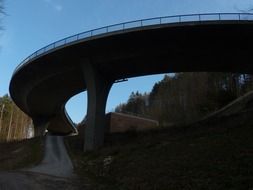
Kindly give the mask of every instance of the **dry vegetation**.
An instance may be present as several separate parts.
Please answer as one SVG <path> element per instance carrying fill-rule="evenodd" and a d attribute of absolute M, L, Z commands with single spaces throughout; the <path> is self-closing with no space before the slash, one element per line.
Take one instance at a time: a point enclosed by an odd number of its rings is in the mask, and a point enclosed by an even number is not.
<path fill-rule="evenodd" d="M 43 154 L 43 139 L 41 138 L 34 138 L 32 139 L 15 142 L 4 143 L 0 143 L 0 170 L 14 170 L 35 165 L 39 163 L 41 161 Z"/>
<path fill-rule="evenodd" d="M 94 189 L 111 190 L 140 190 L 187 189 L 253 189 L 253 141 L 252 137 L 253 131 L 252 109 L 248 108 L 232 114 L 219 117 L 216 116 L 212 119 L 208 118 L 208 120 L 189 125 L 176 126 L 142 133 L 138 132 L 131 132 L 123 134 L 114 134 L 106 137 L 105 147 L 98 150 L 86 153 L 82 153 L 82 143 L 78 137 L 67 137 L 66 142 L 75 164 L 76 172 L 85 180 L 93 184 Z"/>

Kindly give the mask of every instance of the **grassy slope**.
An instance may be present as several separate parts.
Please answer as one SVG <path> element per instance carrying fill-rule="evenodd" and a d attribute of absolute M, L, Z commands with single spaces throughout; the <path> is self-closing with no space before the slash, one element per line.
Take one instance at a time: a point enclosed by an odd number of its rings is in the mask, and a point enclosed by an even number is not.
<path fill-rule="evenodd" d="M 182 126 L 169 129 L 163 129 L 142 133 L 132 133 L 112 135 L 107 137 L 107 141 L 105 147 L 99 150 L 87 153 L 82 152 L 80 144 L 75 137 L 69 137 L 66 141 L 69 147 L 78 174 L 85 178 L 87 177 L 96 189 L 143 189 L 147 190 L 156 189 L 158 190 L 169 189 L 248 189 L 253 188 L 253 127 L 252 111 L 238 113 L 238 114 L 227 117 L 217 118 L 211 121 L 194 124 L 190 126 Z M 107 165 L 106 159 L 112 162 Z"/>
<path fill-rule="evenodd" d="M 36 164 L 39 163 L 42 158 L 43 153 L 42 150 L 42 139 L 40 138 L 35 138 L 33 139 L 25 140 L 17 142 L 5 143 L 0 143 L 0 170 L 12 170 L 31 166 Z"/>

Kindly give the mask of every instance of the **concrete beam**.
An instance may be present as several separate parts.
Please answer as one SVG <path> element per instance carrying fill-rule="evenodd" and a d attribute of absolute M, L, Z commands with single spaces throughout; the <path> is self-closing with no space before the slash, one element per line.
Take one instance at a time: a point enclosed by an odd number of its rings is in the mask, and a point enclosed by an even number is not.
<path fill-rule="evenodd" d="M 89 60 L 84 60 L 81 65 L 83 70 L 84 78 L 86 84 L 87 90 L 88 101 L 87 112 L 87 126 L 84 133 L 84 151 L 92 150 L 98 148 L 102 146 L 104 141 L 105 127 L 105 111 L 107 98 L 112 85 L 113 81 L 107 78 L 101 74 Z"/>
<path fill-rule="evenodd" d="M 35 133 L 34 134 L 36 137 L 45 135 L 46 129 L 51 133 L 54 134 L 60 135 L 77 134 L 77 131 L 75 127 L 73 122 L 68 118 L 67 113 L 65 113 L 65 109 L 63 109 L 63 111 L 57 114 L 52 117 L 45 118 L 41 117 L 33 118 L 34 129 Z"/>

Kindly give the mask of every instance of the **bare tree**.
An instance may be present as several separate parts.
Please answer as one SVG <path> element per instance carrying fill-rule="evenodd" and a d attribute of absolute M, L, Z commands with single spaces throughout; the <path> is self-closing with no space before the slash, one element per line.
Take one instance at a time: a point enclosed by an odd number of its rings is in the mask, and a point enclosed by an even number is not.
<path fill-rule="evenodd" d="M 11 137 L 11 133 L 12 129 L 11 131 L 12 127 L 13 117 L 14 108 L 14 104 L 12 104 L 11 111 L 10 119 L 8 128 L 7 141 L 9 141 Z"/>
<path fill-rule="evenodd" d="M 3 113 L 5 106 L 5 104 L 3 104 L 1 109 L 0 118 L 0 135 L 1 133 L 2 125 Z"/>

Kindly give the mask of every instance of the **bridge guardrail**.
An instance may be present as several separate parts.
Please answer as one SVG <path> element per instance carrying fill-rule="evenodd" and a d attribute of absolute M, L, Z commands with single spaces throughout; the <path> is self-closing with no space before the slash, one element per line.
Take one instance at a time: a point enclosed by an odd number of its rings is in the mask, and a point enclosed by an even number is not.
<path fill-rule="evenodd" d="M 249 13 L 207 13 L 205 14 L 198 14 L 178 15 L 170 16 L 156 17 L 147 19 L 143 19 L 127 22 L 111 25 L 91 30 L 76 34 L 52 43 L 40 49 L 33 53 L 21 62 L 15 69 L 14 74 L 25 64 L 29 62 L 37 57 L 42 55 L 52 50 L 80 40 L 91 38 L 98 35 L 112 32 L 125 30 L 135 28 L 147 26 L 167 24 L 174 23 L 193 22 L 210 21 L 224 21 L 228 20 L 235 21 L 253 21 L 253 14 Z"/>

